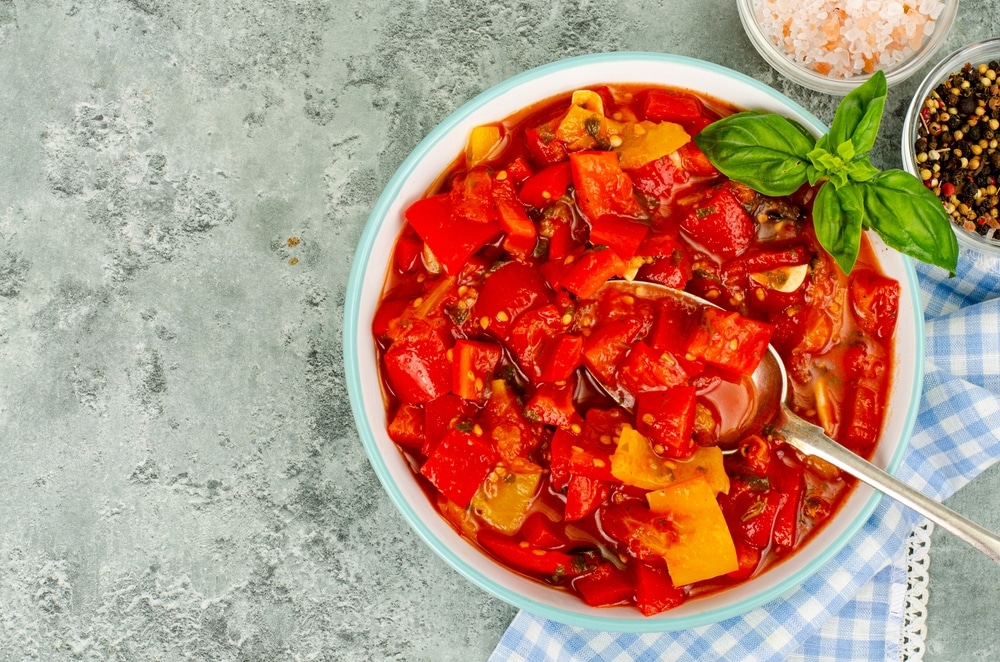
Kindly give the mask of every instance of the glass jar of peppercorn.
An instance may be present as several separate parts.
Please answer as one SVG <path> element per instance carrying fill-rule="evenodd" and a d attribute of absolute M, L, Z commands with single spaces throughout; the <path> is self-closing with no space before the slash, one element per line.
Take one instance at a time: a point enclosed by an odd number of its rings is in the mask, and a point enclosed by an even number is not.
<path fill-rule="evenodd" d="M 917 89 L 904 122 L 902 144 L 902 159 L 904 168 L 921 179 L 941 200 L 952 222 L 961 245 L 980 251 L 1000 255 L 1000 39 L 992 39 L 971 44 L 949 55 L 931 71 Z"/>

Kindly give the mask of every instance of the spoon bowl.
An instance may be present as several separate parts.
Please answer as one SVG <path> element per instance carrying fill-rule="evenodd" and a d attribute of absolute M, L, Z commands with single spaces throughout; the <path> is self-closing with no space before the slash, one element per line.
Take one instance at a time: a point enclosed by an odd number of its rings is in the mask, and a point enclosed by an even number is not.
<path fill-rule="evenodd" d="M 742 382 L 748 392 L 747 407 L 736 425 L 725 427 L 719 437 L 719 446 L 729 447 L 743 437 L 760 432 L 769 424 L 787 444 L 801 453 L 823 460 L 905 505 L 958 537 L 1000 563 L 1000 537 L 916 490 L 841 445 L 825 434 L 824 430 L 800 417 L 787 404 L 788 380 L 783 360 L 771 344 L 750 377 Z M 622 280 L 609 282 L 602 287 L 648 300 L 671 299 L 701 306 L 719 307 L 693 294 L 654 283 Z M 610 388 L 608 393 L 627 406 Z"/>

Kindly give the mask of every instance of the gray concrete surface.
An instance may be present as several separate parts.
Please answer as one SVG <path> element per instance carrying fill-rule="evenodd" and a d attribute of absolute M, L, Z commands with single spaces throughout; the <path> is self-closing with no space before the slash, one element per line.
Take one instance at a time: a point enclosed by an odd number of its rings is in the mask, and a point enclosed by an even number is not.
<path fill-rule="evenodd" d="M 264 0 L 259 2 L 167 0 L 0 0 L 0 660 L 485 660 L 515 611 L 469 585 L 422 546 L 384 497 L 356 437 L 343 380 L 340 334 L 343 296 L 353 247 L 380 189 L 419 139 L 459 104 L 512 74 L 565 56 L 609 50 L 663 51 L 709 59 L 771 84 L 829 122 L 836 100 L 781 80 L 749 46 L 731 1 L 525 0 L 515 3 Z M 994 659 L 1000 647 L 995 606 L 1000 570 L 938 533 L 934 539 L 927 661 Z M 1000 17 L 993 0 L 964 0 L 949 47 L 987 36 Z M 994 506 L 1000 472 L 991 471 L 953 499 L 954 506 L 1000 529 Z M 876 159 L 897 166 L 901 117 L 916 79 L 893 90 Z"/>

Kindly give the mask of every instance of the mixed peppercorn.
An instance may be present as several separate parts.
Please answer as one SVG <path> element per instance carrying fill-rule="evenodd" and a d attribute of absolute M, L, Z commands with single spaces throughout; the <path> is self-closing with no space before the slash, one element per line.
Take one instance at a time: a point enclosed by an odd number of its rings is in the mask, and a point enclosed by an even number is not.
<path fill-rule="evenodd" d="M 935 88 L 924 102 L 918 134 L 914 145 L 920 177 L 942 201 L 948 214 L 955 224 L 971 232 L 1000 241 L 1000 220 L 998 179 L 1000 165 L 1000 64 L 993 61 L 976 66 L 967 63 Z"/>

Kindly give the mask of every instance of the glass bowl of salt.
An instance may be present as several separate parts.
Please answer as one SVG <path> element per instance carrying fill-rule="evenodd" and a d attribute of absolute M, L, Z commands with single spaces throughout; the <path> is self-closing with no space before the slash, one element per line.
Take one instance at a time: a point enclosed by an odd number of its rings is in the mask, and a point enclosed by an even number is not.
<path fill-rule="evenodd" d="M 933 58 L 949 33 L 957 13 L 959 0 L 747 0 L 737 0 L 739 14 L 746 33 L 761 56 L 778 72 L 802 86 L 833 95 L 844 96 L 880 69 L 885 73 L 889 86 L 908 78 Z"/>

